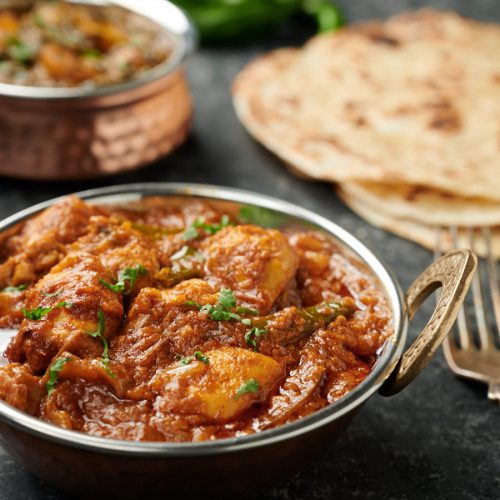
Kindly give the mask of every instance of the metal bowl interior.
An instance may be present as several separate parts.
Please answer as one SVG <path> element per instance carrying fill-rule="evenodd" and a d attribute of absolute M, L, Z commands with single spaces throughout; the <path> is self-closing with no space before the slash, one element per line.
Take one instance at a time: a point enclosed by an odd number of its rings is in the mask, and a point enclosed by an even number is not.
<path fill-rule="evenodd" d="M 407 321 L 402 292 L 396 280 L 376 256 L 363 244 L 348 232 L 326 218 L 292 204 L 262 195 L 235 189 L 204 185 L 167 183 L 146 183 L 106 187 L 75 194 L 90 203 L 109 204 L 137 201 L 146 196 L 174 196 L 197 197 L 265 208 L 282 217 L 285 224 L 298 223 L 319 229 L 335 239 L 343 252 L 353 257 L 366 266 L 377 279 L 385 292 L 392 310 L 394 332 L 392 337 L 385 343 L 371 372 L 366 379 L 353 390 L 332 404 L 302 419 L 256 434 L 199 443 L 141 442 L 116 440 L 91 436 L 83 433 L 67 430 L 30 416 L 0 401 L 0 419 L 9 425 L 36 436 L 64 445 L 109 454 L 118 454 L 123 456 L 172 457 L 188 457 L 220 454 L 264 446 L 302 435 L 337 420 L 355 410 L 380 387 L 393 370 L 399 359 L 406 339 Z M 9 217 L 0 223 L 0 232 L 46 208 L 54 203 L 55 199 L 34 206 Z"/>
<path fill-rule="evenodd" d="M 167 0 L 148 0 L 144 1 L 130 0 L 66 0 L 75 3 L 94 5 L 114 5 L 136 13 L 150 20 L 168 33 L 173 42 L 173 50 L 170 56 L 161 64 L 136 76 L 135 78 L 119 84 L 91 88 L 81 87 L 45 87 L 29 86 L 0 83 L 0 96 L 17 97 L 21 98 L 54 100 L 96 98 L 128 91 L 157 80 L 171 73 L 181 65 L 196 46 L 197 40 L 197 35 L 193 24 L 185 13 L 179 8 Z M 8 0 L 0 6 L 4 8 L 9 6 L 34 3 L 34 0 Z"/>

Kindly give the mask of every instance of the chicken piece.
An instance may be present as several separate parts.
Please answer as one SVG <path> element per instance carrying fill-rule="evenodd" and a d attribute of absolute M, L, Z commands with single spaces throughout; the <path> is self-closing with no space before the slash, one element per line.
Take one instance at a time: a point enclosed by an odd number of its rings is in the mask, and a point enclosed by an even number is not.
<path fill-rule="evenodd" d="M 81 378 L 61 380 L 53 392 L 41 405 L 41 418 L 61 427 L 94 435 L 117 439 L 154 441 L 162 439 L 161 435 L 149 424 L 151 418 L 152 410 L 150 401 L 137 401 L 118 398 L 105 384 L 96 384 Z"/>
<path fill-rule="evenodd" d="M 111 362 L 103 363 L 102 358 L 82 359 L 68 352 L 59 352 L 51 366 L 53 366 L 56 360 L 63 360 L 63 364 L 57 372 L 57 385 L 67 380 L 71 381 L 82 380 L 94 385 L 102 385 L 106 386 L 115 394 L 119 397 L 123 397 L 128 387 L 128 383 L 129 377 L 126 369 L 118 364 Z M 47 383 L 50 379 L 50 368 L 42 378 L 41 382 L 46 387 Z"/>
<path fill-rule="evenodd" d="M 74 251 L 84 251 L 97 256 L 102 264 L 114 278 L 110 281 L 114 284 L 118 279 L 120 272 L 128 268 L 133 269 L 139 266 L 144 269 L 137 273 L 137 278 L 133 287 L 129 287 L 130 283 L 125 283 L 126 287 L 123 293 L 134 295 L 143 287 L 150 286 L 159 267 L 156 248 L 153 242 L 138 231 L 132 228 L 130 222 L 120 223 L 114 219 L 100 216 L 92 218 L 87 233 L 70 247 Z"/>
<path fill-rule="evenodd" d="M 206 353 L 204 361 L 193 360 L 188 364 L 183 365 L 178 363 L 158 373 L 151 381 L 150 385 L 153 391 L 158 394 L 155 407 L 161 412 L 188 415 L 201 415 L 207 422 L 220 423 L 228 422 L 240 416 L 254 404 L 265 401 L 283 378 L 284 372 L 280 364 L 270 357 L 244 349 L 229 347 L 223 347 Z"/>
<path fill-rule="evenodd" d="M 275 230 L 265 229 L 250 225 L 226 227 L 213 236 L 203 241 L 200 248 L 206 258 L 205 265 L 205 272 L 209 282 L 219 288 L 228 288 L 232 290 L 242 305 L 257 309 L 261 314 L 269 313 L 277 297 L 286 289 L 298 269 L 298 257 L 283 234 Z"/>
<path fill-rule="evenodd" d="M 5 289 L 0 292 L 0 328 L 11 328 L 18 326 L 21 322 L 23 318 L 22 311 L 25 301 L 26 291 L 13 289 Z"/>
<path fill-rule="evenodd" d="M 120 324 L 123 314 L 121 296 L 104 287 L 100 282 L 101 278 L 112 279 L 97 257 L 84 253 L 72 253 L 60 262 L 31 289 L 27 292 L 26 315 L 38 312 L 39 319 L 24 319 L 18 332 L 7 348 L 6 355 L 10 361 L 22 362 L 26 361 L 34 373 L 40 373 L 46 369 L 53 357 L 62 349 L 83 357 L 99 357 L 103 347 L 100 339 L 91 338 L 88 333 L 98 330 L 99 323 L 99 310 L 104 313 L 103 337 L 109 337 L 114 333 Z"/>
<path fill-rule="evenodd" d="M 57 81 L 69 82 L 72 85 L 77 85 L 82 83 L 95 77 L 99 72 L 93 60 L 89 58 L 81 57 L 74 51 L 68 48 L 50 42 L 45 44 L 41 47 L 38 58 L 40 63 L 50 77 Z"/>
<path fill-rule="evenodd" d="M 151 372 L 172 362 L 176 355 L 186 355 L 197 349 L 208 350 L 219 346 L 221 342 L 228 345 L 245 345 L 244 336 L 246 328 L 242 323 L 234 321 L 214 321 L 205 312 L 185 305 L 189 300 L 202 304 L 216 304 L 219 294 L 207 283 L 199 278 L 180 283 L 174 288 L 163 290 L 144 288 L 135 299 L 129 311 L 126 324 L 121 334 L 113 339 L 111 343 L 112 358 L 121 363 L 133 374 L 137 383 L 149 379 Z"/>
<path fill-rule="evenodd" d="M 66 245 L 74 241 L 85 233 L 91 216 L 97 214 L 99 210 L 86 204 L 76 197 L 70 196 L 60 201 L 33 218 L 28 220 L 19 232 L 4 242 L 2 252 L 10 257 L 0 265 L 0 288 L 10 285 L 28 284 L 33 282 L 61 260 L 66 253 Z"/>
<path fill-rule="evenodd" d="M 12 363 L 8 365 L 0 367 L 0 399 L 17 408 L 32 415 L 38 415 L 40 403 L 42 399 L 46 394 L 40 382 L 40 377 L 35 376 L 27 365 L 23 365 L 16 363 Z"/>

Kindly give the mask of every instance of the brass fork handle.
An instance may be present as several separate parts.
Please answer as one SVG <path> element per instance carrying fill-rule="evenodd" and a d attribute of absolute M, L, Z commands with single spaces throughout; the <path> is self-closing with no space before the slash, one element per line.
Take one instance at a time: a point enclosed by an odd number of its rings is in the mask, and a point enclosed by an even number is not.
<path fill-rule="evenodd" d="M 428 323 L 415 341 L 403 355 L 392 373 L 380 389 L 380 393 L 386 396 L 396 394 L 409 384 L 429 362 L 452 327 L 469 288 L 477 265 L 477 257 L 468 250 L 450 250 L 442 257 L 430 265 L 413 283 L 408 290 L 405 299 L 408 317 L 411 320 L 425 299 L 437 289 L 443 287 L 435 309 Z"/>

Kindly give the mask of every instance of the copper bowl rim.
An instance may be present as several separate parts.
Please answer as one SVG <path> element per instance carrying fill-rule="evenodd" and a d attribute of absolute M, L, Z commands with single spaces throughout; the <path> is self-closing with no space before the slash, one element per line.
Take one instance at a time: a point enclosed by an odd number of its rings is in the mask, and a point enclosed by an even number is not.
<path fill-rule="evenodd" d="M 22 431 L 46 440 L 67 446 L 107 454 L 134 457 L 191 457 L 224 454 L 278 443 L 318 429 L 354 411 L 376 392 L 393 371 L 401 356 L 407 336 L 408 318 L 403 294 L 397 279 L 374 253 L 349 232 L 327 219 L 297 205 L 264 195 L 237 189 L 208 185 L 180 183 L 140 183 L 111 186 L 74 193 L 86 201 L 96 203 L 120 203 L 140 199 L 144 196 L 184 196 L 229 201 L 266 208 L 316 226 L 331 235 L 348 251 L 361 261 L 379 280 L 392 309 L 394 334 L 385 343 L 371 372 L 358 386 L 336 401 L 306 417 L 259 433 L 204 442 L 185 442 L 181 443 L 120 440 L 93 436 L 83 433 L 64 429 L 22 412 L 0 400 L 0 420 Z M 0 232 L 37 213 L 63 198 L 59 197 L 28 208 L 0 221 Z"/>
<path fill-rule="evenodd" d="M 193 23 L 187 14 L 181 9 L 168 0 L 106 0 L 69 0 L 75 3 L 79 3 L 91 5 L 115 5 L 145 17 L 160 27 L 169 34 L 173 44 L 172 54 L 162 63 L 153 68 L 140 73 L 137 77 L 119 84 L 91 88 L 85 87 L 47 87 L 9 84 L 0 82 L 0 97 L 17 98 L 39 100 L 78 100 L 93 99 L 110 95 L 123 93 L 159 80 L 172 73 L 181 66 L 196 47 L 198 39 L 197 33 Z M 28 0 L 23 3 L 31 3 L 35 0 Z"/>

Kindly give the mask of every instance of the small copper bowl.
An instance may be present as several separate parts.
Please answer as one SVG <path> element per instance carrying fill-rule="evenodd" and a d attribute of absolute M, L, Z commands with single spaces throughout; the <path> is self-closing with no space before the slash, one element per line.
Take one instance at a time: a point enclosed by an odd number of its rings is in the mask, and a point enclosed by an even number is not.
<path fill-rule="evenodd" d="M 37 180 L 79 179 L 107 175 L 138 168 L 170 152 L 185 139 L 190 129 L 193 108 L 191 96 L 182 66 L 186 58 L 195 47 L 196 35 L 192 23 L 180 9 L 166 0 L 111 0 L 105 3 L 117 5 L 150 19 L 168 32 L 173 43 L 172 54 L 165 62 L 124 83 L 90 89 L 81 87 L 63 88 L 24 86 L 0 83 L 0 174 L 13 177 Z M 82 0 L 82 3 L 96 3 L 89 0 Z M 20 4 L 13 1 L 7 5 Z"/>

